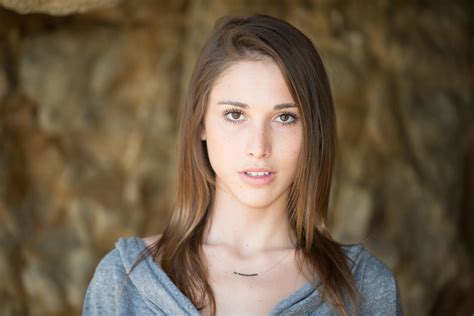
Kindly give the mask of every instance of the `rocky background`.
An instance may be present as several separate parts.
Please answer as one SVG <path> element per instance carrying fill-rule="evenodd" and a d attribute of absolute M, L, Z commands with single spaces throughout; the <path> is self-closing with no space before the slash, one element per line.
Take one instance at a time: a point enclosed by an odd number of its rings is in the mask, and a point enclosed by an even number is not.
<path fill-rule="evenodd" d="M 398 281 L 406 315 L 471 315 L 474 311 L 474 190 L 473 19 L 472 1 L 311 1 L 307 0 L 281 1 L 209 0 L 205 1 L 111 0 L 0 0 L 0 200 L 0 315 L 79 315 L 85 290 L 97 263 L 119 236 L 143 236 L 160 232 L 166 222 L 174 194 L 177 121 L 188 80 L 198 53 L 216 18 L 225 14 L 242 15 L 260 12 L 286 19 L 306 33 L 316 44 L 326 64 L 334 93 L 338 119 L 339 147 L 331 205 L 331 229 L 340 241 L 353 242 L 369 237 L 367 246 L 394 271 Z"/>

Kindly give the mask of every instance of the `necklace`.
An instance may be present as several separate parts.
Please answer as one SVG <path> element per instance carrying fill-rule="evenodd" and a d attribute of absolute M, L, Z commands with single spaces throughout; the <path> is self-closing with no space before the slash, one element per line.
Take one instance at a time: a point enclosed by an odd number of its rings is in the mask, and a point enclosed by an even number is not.
<path fill-rule="evenodd" d="M 288 251 L 288 253 L 286 254 L 279 260 L 274 264 L 265 270 L 261 272 L 255 273 L 245 273 L 234 271 L 233 270 L 233 274 L 246 277 L 252 277 L 260 275 L 265 273 L 272 269 L 282 262 L 292 251 Z M 216 257 L 214 254 L 213 252 L 213 256 Z"/>

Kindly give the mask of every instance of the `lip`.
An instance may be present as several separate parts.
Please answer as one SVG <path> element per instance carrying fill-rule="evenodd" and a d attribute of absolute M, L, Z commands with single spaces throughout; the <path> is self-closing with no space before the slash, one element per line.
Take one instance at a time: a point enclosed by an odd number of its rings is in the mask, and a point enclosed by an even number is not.
<path fill-rule="evenodd" d="M 244 182 L 245 182 L 251 185 L 255 185 L 259 186 L 266 185 L 270 183 L 275 179 L 276 175 L 276 173 L 271 171 L 268 169 L 249 169 L 239 173 Z M 246 174 L 245 172 L 272 172 L 268 175 L 260 176 L 253 177 Z"/>
<path fill-rule="evenodd" d="M 248 168 L 250 169 L 246 169 L 241 172 L 241 173 L 250 172 L 268 172 L 275 173 L 275 172 L 269 169 L 263 168 Z"/>

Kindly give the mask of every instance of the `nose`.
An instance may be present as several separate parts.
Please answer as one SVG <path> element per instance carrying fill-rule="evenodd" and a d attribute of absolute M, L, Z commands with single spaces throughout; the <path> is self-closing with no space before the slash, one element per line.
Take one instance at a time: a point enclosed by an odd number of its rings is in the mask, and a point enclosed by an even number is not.
<path fill-rule="evenodd" d="M 251 127 L 249 132 L 246 151 L 248 156 L 258 159 L 266 158 L 271 155 L 271 146 L 269 138 L 269 134 L 267 130 L 268 126 L 265 126 L 265 124 L 258 124 L 260 125 L 255 125 Z"/>

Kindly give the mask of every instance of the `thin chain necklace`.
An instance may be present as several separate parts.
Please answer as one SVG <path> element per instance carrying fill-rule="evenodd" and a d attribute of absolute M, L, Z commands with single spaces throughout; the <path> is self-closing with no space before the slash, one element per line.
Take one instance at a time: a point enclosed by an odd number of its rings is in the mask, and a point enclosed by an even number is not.
<path fill-rule="evenodd" d="M 250 273 L 250 274 L 234 271 L 233 270 L 233 274 L 246 277 L 252 277 L 260 275 L 265 273 L 272 269 L 282 262 L 292 251 L 294 249 L 291 249 L 288 253 L 284 255 L 281 259 L 276 262 L 276 263 L 265 270 L 261 272 L 257 273 Z M 216 257 L 214 253 L 213 252 L 213 256 Z M 222 269 L 221 271 L 223 271 Z"/>

